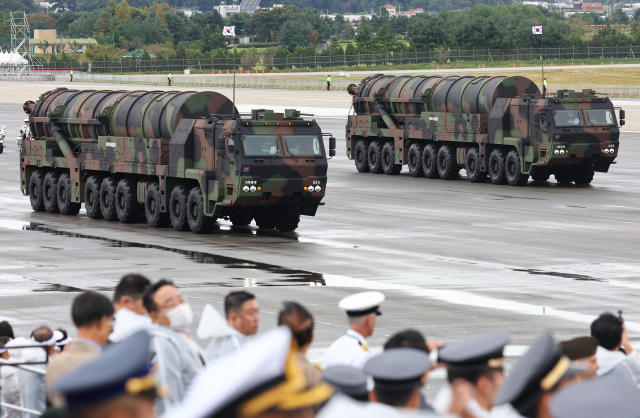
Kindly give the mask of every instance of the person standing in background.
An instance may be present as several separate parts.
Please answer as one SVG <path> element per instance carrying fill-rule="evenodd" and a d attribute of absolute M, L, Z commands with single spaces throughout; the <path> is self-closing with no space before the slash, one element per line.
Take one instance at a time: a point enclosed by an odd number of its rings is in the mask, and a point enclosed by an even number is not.
<path fill-rule="evenodd" d="M 171 86 L 172 76 L 172 75 L 170 72 L 168 75 L 168 85 Z"/>
<path fill-rule="evenodd" d="M 327 78 L 327 90 L 328 92 L 330 90 L 331 80 L 330 74 Z"/>
<path fill-rule="evenodd" d="M 74 71 L 72 69 L 70 72 L 70 82 L 73 82 Z"/>
<path fill-rule="evenodd" d="M 77 337 L 70 343 L 66 349 L 47 364 L 47 374 L 45 378 L 47 390 L 47 397 L 54 407 L 61 407 L 64 402 L 62 397 L 52 391 L 52 387 L 59 378 L 99 355 L 107 344 L 112 328 L 114 309 L 108 298 L 101 294 L 94 292 L 85 292 L 74 299 L 71 312 L 73 321 L 78 329 Z"/>

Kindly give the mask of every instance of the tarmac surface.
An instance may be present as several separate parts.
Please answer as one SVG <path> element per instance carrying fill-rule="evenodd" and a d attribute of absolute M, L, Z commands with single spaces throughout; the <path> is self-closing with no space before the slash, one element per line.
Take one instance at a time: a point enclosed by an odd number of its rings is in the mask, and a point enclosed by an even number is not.
<path fill-rule="evenodd" d="M 75 332 L 70 316 L 70 302 L 83 289 L 103 291 L 108 297 L 122 275 L 136 271 L 154 279 L 173 279 L 196 311 L 195 327 L 206 302 L 221 310 L 224 295 L 233 289 L 246 288 L 257 295 L 262 311 L 261 330 L 272 329 L 283 300 L 297 300 L 311 309 L 316 319 L 315 341 L 309 354 L 313 360 L 320 361 L 324 350 L 347 329 L 345 317 L 336 305 L 343 296 L 363 290 L 381 290 L 387 295 L 375 335 L 369 339 L 373 352 L 377 352 L 389 336 L 402 329 L 416 328 L 432 340 L 452 341 L 483 332 L 507 331 L 513 336 L 508 354 L 516 357 L 543 329 L 552 329 L 559 340 L 587 334 L 590 322 L 603 311 L 623 310 L 631 340 L 640 340 L 640 309 L 636 306 L 640 291 L 640 178 L 640 144 L 636 101 L 623 101 L 629 123 L 622 137 L 619 158 L 608 174 L 597 173 L 591 186 L 560 185 L 552 181 L 520 188 L 468 183 L 463 169 L 459 179 L 450 181 L 411 178 L 406 169 L 398 176 L 360 174 L 344 154 L 344 120 L 350 104 L 347 93 L 272 91 L 236 92 L 242 110 L 251 107 L 315 109 L 321 127 L 338 138 L 338 155 L 330 161 L 327 194 L 315 217 L 304 217 L 295 233 L 262 232 L 254 226 L 235 228 L 223 220 L 212 234 L 201 236 L 169 229 L 151 229 L 145 222 L 131 225 L 88 219 L 84 211 L 73 217 L 34 212 L 19 188 L 18 151 L 14 141 L 23 118 L 21 100 L 32 99 L 53 86 L 48 84 L 2 83 L 5 102 L 0 102 L 0 123 L 7 124 L 8 146 L 0 158 L 0 320 L 9 319 L 18 335 L 26 336 L 41 323 Z M 435 372 L 428 389 L 430 400 L 443 382 L 443 373 Z"/>

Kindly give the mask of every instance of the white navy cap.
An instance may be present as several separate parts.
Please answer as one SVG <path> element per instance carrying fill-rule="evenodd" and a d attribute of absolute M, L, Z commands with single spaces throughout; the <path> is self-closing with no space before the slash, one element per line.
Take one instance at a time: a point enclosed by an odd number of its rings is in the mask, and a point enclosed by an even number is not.
<path fill-rule="evenodd" d="M 309 389 L 305 376 L 297 360 L 298 353 L 289 328 L 282 326 L 259 336 L 239 349 L 208 364 L 192 383 L 181 404 L 166 414 L 166 418 L 245 418 L 257 416 L 269 410 L 291 411 L 320 404 L 326 401 L 333 393 L 332 387 L 326 383 L 322 383 Z"/>
<path fill-rule="evenodd" d="M 351 295 L 344 298 L 339 302 L 339 307 L 346 311 L 347 315 L 354 317 L 367 315 L 373 313 L 380 315 L 379 306 L 385 299 L 385 295 L 383 293 L 376 291 L 368 291 L 366 292 L 362 292 Z"/>
<path fill-rule="evenodd" d="M 624 381 L 603 377 L 575 384 L 557 392 L 552 401 L 550 411 L 553 418 L 640 418 L 640 389 Z"/>

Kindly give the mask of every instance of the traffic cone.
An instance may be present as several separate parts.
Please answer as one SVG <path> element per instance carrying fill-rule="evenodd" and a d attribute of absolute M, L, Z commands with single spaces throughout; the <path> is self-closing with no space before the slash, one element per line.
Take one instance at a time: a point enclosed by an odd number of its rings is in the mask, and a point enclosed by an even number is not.
<path fill-rule="evenodd" d="M 602 60 L 601 65 L 603 65 L 603 61 Z"/>
<path fill-rule="evenodd" d="M 289 70 L 289 73 L 291 73 L 291 70 Z"/>
<path fill-rule="evenodd" d="M 437 70 L 439 70 L 439 64 L 437 67 Z"/>
<path fill-rule="evenodd" d="M 257 74 L 258 73 L 257 68 L 255 72 Z"/>
<path fill-rule="evenodd" d="M 516 66 L 514 63 L 513 67 L 515 68 Z"/>
<path fill-rule="evenodd" d="M 309 71 L 311 74 L 311 69 Z"/>
<path fill-rule="evenodd" d="M 229 74 L 229 70 L 227 70 L 226 72 L 227 76 Z"/>
<path fill-rule="evenodd" d="M 553 63 L 551 63 L 551 67 L 553 67 Z"/>
<path fill-rule="evenodd" d="M 484 70 L 485 66 L 484 63 L 482 67 Z"/>
<path fill-rule="evenodd" d="M 220 69 L 219 74 L 222 74 L 221 70 Z"/>
<path fill-rule="evenodd" d="M 614 62 L 612 60 L 611 65 L 614 65 Z"/>
<path fill-rule="evenodd" d="M 250 74 L 250 70 L 247 70 L 247 74 Z"/>
<path fill-rule="evenodd" d="M 523 65 L 521 62 L 521 67 L 522 69 Z"/>
<path fill-rule="evenodd" d="M 263 76 L 265 73 L 263 68 L 263 70 Z"/>
<path fill-rule="evenodd" d="M 572 61 L 572 66 L 574 66 L 574 63 Z"/>
<path fill-rule="evenodd" d="M 478 67 L 480 69 L 481 68 L 480 65 L 480 63 Z"/>
<path fill-rule="evenodd" d="M 582 62 L 582 66 L 584 66 L 584 62 Z"/>

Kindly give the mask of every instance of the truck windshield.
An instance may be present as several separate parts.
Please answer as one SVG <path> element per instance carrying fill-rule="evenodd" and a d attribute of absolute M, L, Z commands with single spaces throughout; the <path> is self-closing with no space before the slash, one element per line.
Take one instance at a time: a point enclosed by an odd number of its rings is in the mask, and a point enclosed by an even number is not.
<path fill-rule="evenodd" d="M 277 135 L 247 135 L 242 138 L 245 156 L 268 156 L 279 155 L 280 153 Z"/>
<path fill-rule="evenodd" d="M 320 142 L 317 135 L 283 135 L 286 147 L 290 153 L 296 156 L 321 156 L 322 154 L 320 147 Z"/>
<path fill-rule="evenodd" d="M 556 127 L 567 127 L 582 126 L 582 122 L 580 110 L 575 110 L 554 110 L 553 113 Z"/>
<path fill-rule="evenodd" d="M 613 125 L 614 121 L 613 114 L 610 109 L 586 109 L 584 110 L 587 121 L 587 125 Z"/>

